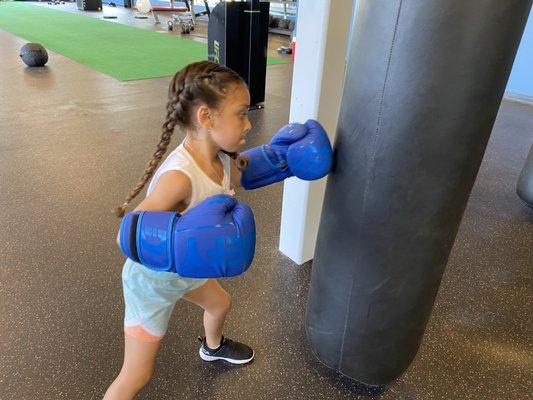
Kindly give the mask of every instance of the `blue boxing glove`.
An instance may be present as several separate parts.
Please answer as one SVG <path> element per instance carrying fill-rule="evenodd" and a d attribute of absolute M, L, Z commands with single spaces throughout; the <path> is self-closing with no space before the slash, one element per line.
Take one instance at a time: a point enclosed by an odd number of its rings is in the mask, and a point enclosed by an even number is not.
<path fill-rule="evenodd" d="M 254 257 L 256 236 L 254 216 L 249 206 L 245 204 L 239 204 L 235 198 L 227 195 L 217 195 L 206 199 L 183 215 L 173 212 L 138 211 L 126 214 L 122 220 L 120 228 L 120 247 L 124 254 L 133 260 L 153 270 L 160 271 L 174 272 L 183 277 L 194 278 L 214 278 L 235 276 L 244 273 L 250 266 Z"/>
<path fill-rule="evenodd" d="M 330 172 L 332 163 L 332 149 L 327 134 L 319 122 L 310 119 L 305 124 L 293 123 L 282 127 L 274 136 L 267 145 L 255 147 L 240 154 L 248 158 L 248 166 L 243 172 L 241 178 L 242 187 L 249 190 L 265 186 L 285 179 L 292 176 L 305 180 L 314 180 L 322 178 Z"/>

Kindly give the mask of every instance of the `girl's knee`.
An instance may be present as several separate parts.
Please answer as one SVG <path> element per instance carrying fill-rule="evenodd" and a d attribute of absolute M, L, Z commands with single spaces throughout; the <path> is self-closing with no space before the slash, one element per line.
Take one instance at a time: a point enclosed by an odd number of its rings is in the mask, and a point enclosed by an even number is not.
<path fill-rule="evenodd" d="M 136 389 L 139 390 L 143 387 L 149 382 L 153 375 L 155 370 L 153 366 L 132 366 L 124 365 L 121 371 L 120 375 L 120 379 L 124 384 Z"/>
<path fill-rule="evenodd" d="M 124 385 L 139 390 L 151 379 L 155 369 L 156 355 L 160 345 L 160 340 L 154 341 L 145 341 L 141 340 L 137 337 L 131 336 L 125 329 L 125 352 L 123 365 L 119 376 Z"/>
<path fill-rule="evenodd" d="M 217 317 L 221 317 L 226 315 L 229 311 L 231 309 L 232 301 L 231 296 L 225 292 L 224 291 L 224 295 L 220 297 L 220 298 L 217 302 L 212 308 L 211 310 L 207 310 L 209 313 Z"/>
<path fill-rule="evenodd" d="M 232 304 L 232 299 L 230 295 L 228 293 L 227 295 L 223 301 L 223 308 L 227 314 L 231 308 Z"/>

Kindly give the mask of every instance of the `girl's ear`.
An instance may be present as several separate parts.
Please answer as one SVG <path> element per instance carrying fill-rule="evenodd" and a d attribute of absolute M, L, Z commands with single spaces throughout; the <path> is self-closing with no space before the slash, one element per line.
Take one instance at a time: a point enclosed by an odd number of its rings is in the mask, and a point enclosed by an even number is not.
<path fill-rule="evenodd" d="M 213 125 L 213 114 L 211 109 L 205 105 L 200 105 L 202 106 L 199 106 L 196 112 L 197 122 L 198 120 L 199 125 L 205 129 L 211 129 Z"/>

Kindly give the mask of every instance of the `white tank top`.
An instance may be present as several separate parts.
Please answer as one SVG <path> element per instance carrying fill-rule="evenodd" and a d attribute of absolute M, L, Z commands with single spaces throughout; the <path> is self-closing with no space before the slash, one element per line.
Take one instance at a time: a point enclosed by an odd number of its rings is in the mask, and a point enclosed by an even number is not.
<path fill-rule="evenodd" d="M 225 193 L 233 196 L 235 192 L 231 189 L 230 182 L 230 156 L 221 152 L 218 154 L 223 166 L 224 175 L 222 185 L 218 184 L 209 177 L 199 166 L 185 147 L 182 142 L 176 149 L 172 151 L 158 168 L 151 180 L 147 190 L 147 196 L 152 192 L 160 176 L 165 173 L 172 170 L 177 170 L 186 174 L 190 179 L 192 187 L 192 191 L 190 203 L 185 210 L 181 211 L 182 214 L 186 212 L 191 208 L 211 196 Z"/>

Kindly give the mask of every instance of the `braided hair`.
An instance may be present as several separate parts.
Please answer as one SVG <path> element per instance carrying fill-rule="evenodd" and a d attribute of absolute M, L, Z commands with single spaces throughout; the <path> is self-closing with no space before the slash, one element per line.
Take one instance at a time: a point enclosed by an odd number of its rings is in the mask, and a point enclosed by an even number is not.
<path fill-rule="evenodd" d="M 236 72 L 228 68 L 209 61 L 202 61 L 190 64 L 175 74 L 170 82 L 166 110 L 166 117 L 162 127 L 162 133 L 156 149 L 151 159 L 146 165 L 144 172 L 137 184 L 127 196 L 123 204 L 113 210 L 117 217 L 122 217 L 129 203 L 138 195 L 154 173 L 167 149 L 173 132 L 176 125 L 185 131 L 192 126 L 192 109 L 201 104 L 205 104 L 211 108 L 217 108 L 226 95 L 232 85 L 239 84 L 246 84 Z M 247 167 L 248 161 L 246 157 L 241 156 L 237 153 L 232 153 L 222 150 L 226 154 L 236 160 L 237 168 L 242 171 Z"/>

